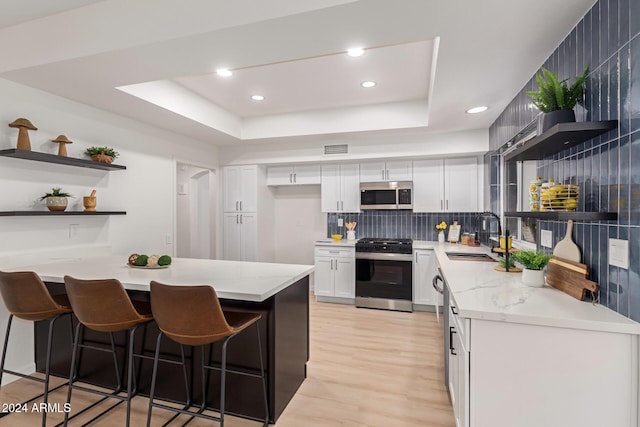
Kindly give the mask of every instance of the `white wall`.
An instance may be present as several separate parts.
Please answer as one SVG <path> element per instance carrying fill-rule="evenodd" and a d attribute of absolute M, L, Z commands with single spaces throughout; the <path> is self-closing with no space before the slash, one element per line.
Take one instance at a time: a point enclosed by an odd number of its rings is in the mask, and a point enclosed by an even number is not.
<path fill-rule="evenodd" d="M 123 253 L 123 266 L 129 253 L 137 252 L 174 254 L 173 244 L 166 244 L 166 236 L 174 240 L 175 158 L 215 167 L 218 163 L 218 150 L 213 145 L 179 136 L 168 131 L 160 130 L 126 118 L 4 80 L 0 79 L 0 149 L 15 148 L 18 131 L 6 125 L 19 117 L 27 117 L 39 130 L 30 132 L 32 150 L 56 154 L 58 146 L 50 141 L 63 133 L 74 143 L 67 146 L 69 156 L 82 158 L 84 149 L 92 145 L 112 147 L 121 154 L 115 163 L 126 165 L 128 170 L 110 172 L 0 157 L 0 211 L 27 210 L 47 210 L 38 197 L 58 185 L 75 196 L 68 209 L 82 210 L 82 197 L 97 189 L 97 210 L 126 210 L 126 216 L 0 217 L 0 269 L 12 268 L 37 262 L 52 262 L 65 257 L 95 254 L 97 249 Z M 15 320 L 16 339 L 6 366 L 29 373 L 33 371 L 33 328 L 31 323 Z M 0 311 L 0 331 L 4 332 L 8 315 L 3 307 Z M 77 235 L 70 237 L 70 224 L 77 224 Z"/>
<path fill-rule="evenodd" d="M 282 263 L 307 264 L 311 266 L 314 262 L 313 245 L 315 240 L 326 238 L 327 221 L 326 216 L 321 210 L 320 185 L 304 185 L 302 186 L 289 186 L 275 187 L 274 194 L 274 210 L 275 262 Z"/>
<path fill-rule="evenodd" d="M 166 244 L 166 236 L 173 240 L 174 229 L 174 157 L 217 166 L 217 148 L 212 145 L 193 140 L 145 125 L 135 121 L 4 80 L 0 80 L 0 123 L 8 123 L 19 117 L 27 117 L 39 130 L 30 132 L 32 150 L 56 154 L 58 146 L 50 140 L 63 133 L 75 143 L 67 146 L 70 157 L 83 157 L 84 148 L 93 145 L 109 145 L 121 154 L 115 163 L 126 165 L 128 170 L 110 172 L 6 158 L 0 158 L 0 186 L 4 189 L 0 204 L 0 210 L 47 210 L 38 200 L 40 195 L 54 186 L 60 186 L 75 196 L 68 209 L 82 210 L 82 197 L 97 189 L 97 210 L 126 210 L 127 216 L 81 217 L 0 217 L 0 256 L 19 251 L 26 251 L 48 247 L 64 247 L 81 244 L 108 243 L 116 253 L 145 252 L 173 254 L 173 244 Z M 18 130 L 0 125 L 0 149 L 15 148 Z M 69 237 L 69 224 L 78 224 L 77 236 Z"/>

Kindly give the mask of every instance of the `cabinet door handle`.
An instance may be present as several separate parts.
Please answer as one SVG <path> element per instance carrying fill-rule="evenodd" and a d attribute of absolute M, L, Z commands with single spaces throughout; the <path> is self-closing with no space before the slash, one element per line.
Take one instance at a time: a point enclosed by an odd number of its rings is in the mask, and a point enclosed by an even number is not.
<path fill-rule="evenodd" d="M 243 216 L 241 213 L 240 218 L 240 224 L 243 224 Z"/>
<path fill-rule="evenodd" d="M 459 314 L 455 307 L 456 306 L 450 306 L 450 307 L 452 314 L 457 315 Z"/>
<path fill-rule="evenodd" d="M 337 201 L 336 204 L 337 202 L 337 206 L 336 210 L 339 211 L 340 210 L 339 203 L 341 202 Z"/>
<path fill-rule="evenodd" d="M 386 170 L 386 179 L 389 180 L 389 170 Z"/>
<path fill-rule="evenodd" d="M 338 268 L 338 261 L 336 258 L 335 263 L 335 269 L 337 272 Z"/>
<path fill-rule="evenodd" d="M 293 182 L 296 183 L 297 183 L 297 175 L 295 172 L 293 175 Z"/>
<path fill-rule="evenodd" d="M 290 183 L 294 182 L 293 181 L 292 178 L 293 174 L 291 172 L 290 175 Z"/>
<path fill-rule="evenodd" d="M 450 326 L 449 328 L 450 330 L 449 334 L 450 342 L 449 341 L 450 345 L 449 347 L 451 355 L 456 355 L 458 354 L 454 351 L 455 349 L 453 345 L 453 334 L 457 333 L 455 330 L 455 328 Z"/>
<path fill-rule="evenodd" d="M 238 211 L 239 209 L 238 201 L 236 201 L 235 204 L 235 210 Z"/>
<path fill-rule="evenodd" d="M 445 209 L 444 208 L 443 201 L 441 198 L 441 210 Z"/>
<path fill-rule="evenodd" d="M 239 217 L 240 216 L 236 215 L 236 224 L 239 224 Z"/>
<path fill-rule="evenodd" d="M 449 210 L 448 205 L 448 200 L 446 200 L 446 210 L 448 211 Z"/>
<path fill-rule="evenodd" d="M 240 209 L 241 212 L 243 210 L 242 203 L 244 202 L 240 201 L 239 203 Z"/>
<path fill-rule="evenodd" d="M 416 251 L 415 256 L 415 263 L 418 263 L 418 255 Z"/>
<path fill-rule="evenodd" d="M 331 259 L 330 262 L 330 269 L 333 270 L 333 259 Z"/>
<path fill-rule="evenodd" d="M 385 170 L 383 170 L 385 169 L 381 170 L 381 179 L 384 180 L 385 180 Z"/>
<path fill-rule="evenodd" d="M 343 201 L 339 202 L 341 203 L 341 210 L 344 211 L 344 202 Z"/>

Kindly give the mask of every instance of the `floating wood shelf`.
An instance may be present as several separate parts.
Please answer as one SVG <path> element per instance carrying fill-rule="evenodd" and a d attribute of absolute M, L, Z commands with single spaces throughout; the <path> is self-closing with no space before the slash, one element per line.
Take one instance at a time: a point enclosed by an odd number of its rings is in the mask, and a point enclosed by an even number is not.
<path fill-rule="evenodd" d="M 0 150 L 0 156 L 50 163 L 79 167 L 103 170 L 122 170 L 126 169 L 126 166 L 98 162 L 90 160 L 60 156 L 46 153 L 14 149 L 6 149 L 4 150 Z"/>
<path fill-rule="evenodd" d="M 541 160 L 566 149 L 582 143 L 613 129 L 617 128 L 618 124 L 618 120 L 612 120 L 608 121 L 580 122 L 561 123 L 557 124 L 547 131 L 527 141 L 517 143 L 516 148 L 504 154 L 504 161 L 511 161 Z"/>
<path fill-rule="evenodd" d="M 94 212 L 74 211 L 0 211 L 0 216 L 78 216 L 82 215 L 87 216 L 94 216 L 117 215 L 126 215 L 126 211 L 98 211 Z"/>
<path fill-rule="evenodd" d="M 558 211 L 550 212 L 547 211 L 543 212 L 505 212 L 505 217 L 533 218 L 543 220 L 563 220 L 586 221 L 614 221 L 618 219 L 618 214 L 615 212 L 576 212 Z"/>

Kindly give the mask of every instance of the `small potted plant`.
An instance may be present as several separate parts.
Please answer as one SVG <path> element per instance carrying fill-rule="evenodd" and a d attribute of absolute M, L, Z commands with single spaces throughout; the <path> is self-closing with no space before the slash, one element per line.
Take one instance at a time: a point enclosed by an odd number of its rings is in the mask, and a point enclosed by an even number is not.
<path fill-rule="evenodd" d="M 68 204 L 67 197 L 73 197 L 71 194 L 61 191 L 61 188 L 52 188 L 52 191 L 44 194 L 39 200 L 46 200 L 46 204 L 49 211 L 64 211 Z"/>
<path fill-rule="evenodd" d="M 567 84 L 568 79 L 560 81 L 554 72 L 542 67 L 541 73 L 536 75 L 536 81 L 538 85 L 538 91 L 527 91 L 527 95 L 531 98 L 533 103 L 542 113 L 538 118 L 538 135 L 542 134 L 556 124 L 563 122 L 575 122 L 575 113 L 573 109 L 582 96 L 583 92 L 583 86 L 588 73 L 588 66 L 586 66 L 581 76 L 577 76 L 571 86 Z"/>
<path fill-rule="evenodd" d="M 109 164 L 119 156 L 119 153 L 112 148 L 106 146 L 100 147 L 93 146 L 85 149 L 85 154 L 91 157 L 95 161 Z"/>
<path fill-rule="evenodd" d="M 514 253 L 510 256 L 513 258 L 521 264 L 522 264 L 524 268 L 522 278 L 522 282 L 530 286 L 540 287 L 544 285 L 544 268 L 547 264 L 551 256 L 544 252 L 540 251 L 527 250 L 523 250 Z"/>

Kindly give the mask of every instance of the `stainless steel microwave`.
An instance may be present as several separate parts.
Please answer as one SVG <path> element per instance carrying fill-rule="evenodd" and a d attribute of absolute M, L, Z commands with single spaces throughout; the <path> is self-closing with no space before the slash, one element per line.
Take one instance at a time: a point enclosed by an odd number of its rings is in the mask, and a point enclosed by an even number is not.
<path fill-rule="evenodd" d="M 412 182 L 408 181 L 392 182 L 373 182 L 360 184 L 360 210 L 375 209 L 413 209 L 412 196 Z"/>

